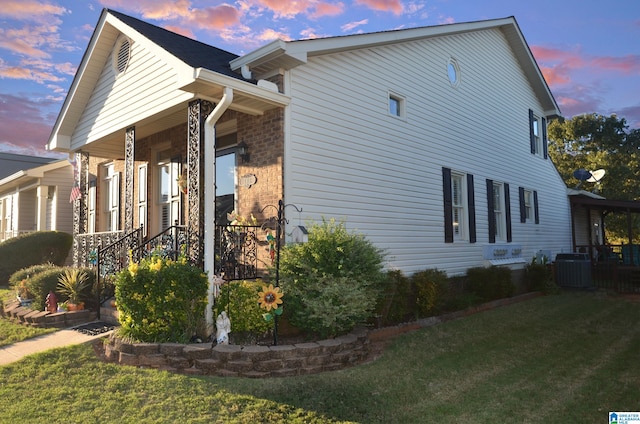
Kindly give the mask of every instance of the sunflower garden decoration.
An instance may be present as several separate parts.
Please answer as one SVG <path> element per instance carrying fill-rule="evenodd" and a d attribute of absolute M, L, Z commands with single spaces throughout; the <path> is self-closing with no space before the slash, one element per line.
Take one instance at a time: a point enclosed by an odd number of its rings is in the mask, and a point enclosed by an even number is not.
<path fill-rule="evenodd" d="M 259 297 L 258 301 L 261 307 L 267 311 L 263 316 L 267 322 L 271 321 L 274 317 L 282 314 L 283 308 L 282 306 L 283 302 L 282 298 L 284 294 L 281 292 L 279 287 L 274 287 L 272 283 L 268 286 L 263 286 L 261 292 L 258 293 Z"/>

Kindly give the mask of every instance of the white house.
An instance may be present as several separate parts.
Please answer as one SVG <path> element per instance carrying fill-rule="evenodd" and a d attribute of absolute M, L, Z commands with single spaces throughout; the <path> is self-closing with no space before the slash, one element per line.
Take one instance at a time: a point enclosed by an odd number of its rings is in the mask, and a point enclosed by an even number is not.
<path fill-rule="evenodd" d="M 167 231 L 183 230 L 190 257 L 213 275 L 219 271 L 217 235 L 230 209 L 264 222 L 275 215 L 281 200 L 287 218 L 285 234 L 290 234 L 294 226 L 326 218 L 342 220 L 387 252 L 387 266 L 411 272 L 438 267 L 451 275 L 460 274 L 470 267 L 497 264 L 521 267 L 540 250 L 554 253 L 571 250 L 571 220 L 566 188 L 546 152 L 546 121 L 561 113 L 513 17 L 492 20 L 300 41 L 276 41 L 240 57 L 105 8 L 102 13 L 47 145 L 53 150 L 75 153 L 80 163 L 79 182 L 83 195 L 74 205 L 75 231 L 74 260 L 84 264 L 89 251 L 124 236 L 139 240 Z M 258 268 L 269 262 L 264 231 L 257 230 L 256 252 Z"/>
<path fill-rule="evenodd" d="M 2 160 L 7 166 L 3 169 L 9 169 L 17 164 L 25 168 L 18 170 L 12 169 L 12 173 L 0 178 L 0 242 L 24 233 L 39 231 L 63 231 L 71 234 L 73 230 L 73 219 L 72 206 L 70 202 L 70 194 L 74 181 L 72 165 L 66 160 L 43 159 L 37 158 L 32 161 L 29 156 L 3 154 Z"/>

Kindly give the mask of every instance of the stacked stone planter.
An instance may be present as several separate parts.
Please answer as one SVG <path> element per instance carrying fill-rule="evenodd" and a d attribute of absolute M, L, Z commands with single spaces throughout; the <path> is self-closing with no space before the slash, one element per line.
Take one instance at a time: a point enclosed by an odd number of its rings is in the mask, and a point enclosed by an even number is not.
<path fill-rule="evenodd" d="M 111 335 L 104 347 L 105 360 L 124 365 L 152 368 L 193 375 L 208 375 L 261 378 L 304 375 L 343 369 L 363 362 L 368 358 L 370 343 L 367 331 L 361 330 L 344 336 L 315 342 L 287 345 L 268 346 L 256 345 L 245 346 L 235 345 L 184 344 L 164 343 L 127 343 L 115 335 Z"/>
<path fill-rule="evenodd" d="M 20 306 L 20 303 L 15 302 L 4 308 L 4 315 L 9 318 L 12 322 L 18 323 L 35 327 L 50 328 L 64 328 L 71 327 L 89 322 L 95 319 L 95 313 L 89 310 L 60 312 L 52 313 L 48 311 L 42 311 L 34 310 L 28 307 Z"/>

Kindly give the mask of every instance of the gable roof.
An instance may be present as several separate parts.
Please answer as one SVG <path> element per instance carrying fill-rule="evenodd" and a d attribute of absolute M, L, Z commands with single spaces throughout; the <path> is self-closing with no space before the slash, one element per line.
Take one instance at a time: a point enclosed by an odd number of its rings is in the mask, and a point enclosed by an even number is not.
<path fill-rule="evenodd" d="M 256 74 L 267 74 L 278 68 L 290 69 L 305 63 L 310 57 L 350 50 L 402 43 L 430 38 L 490 29 L 499 29 L 504 35 L 543 106 L 546 117 L 560 115 L 560 110 L 532 54 L 516 21 L 514 16 L 506 18 L 395 30 L 361 34 L 293 41 L 276 40 L 246 55 L 232 60 L 230 67 L 234 70 L 252 71 Z"/>
<path fill-rule="evenodd" d="M 206 44 L 198 41 L 167 30 L 132 17 L 110 9 L 104 11 L 111 14 L 174 56 L 193 68 L 205 68 L 212 71 L 245 81 L 238 72 L 232 71 L 229 62 L 238 57 L 238 55 Z"/>
<path fill-rule="evenodd" d="M 31 181 L 44 177 L 45 173 L 65 167 L 72 167 L 71 163 L 65 159 L 53 159 L 46 163 L 42 164 L 39 166 L 34 166 L 23 168 L 6 176 L 0 178 L 0 191 L 5 191 L 8 189 L 13 189 Z M 68 182 L 70 187 L 73 183 L 73 179 L 70 178 Z"/>

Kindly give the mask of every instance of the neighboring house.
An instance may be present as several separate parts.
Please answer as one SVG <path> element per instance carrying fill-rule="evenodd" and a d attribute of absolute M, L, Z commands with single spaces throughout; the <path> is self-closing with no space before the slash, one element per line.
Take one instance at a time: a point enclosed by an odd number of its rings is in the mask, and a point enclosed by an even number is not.
<path fill-rule="evenodd" d="M 0 179 L 0 242 L 28 232 L 51 230 L 73 233 L 73 220 L 72 205 L 70 201 L 70 192 L 74 183 L 74 177 L 73 168 L 69 161 L 63 160 L 33 158 L 21 155 L 2 154 L 3 169 L 11 169 L 12 161 L 25 167 Z"/>
<path fill-rule="evenodd" d="M 19 154 L 0 152 L 0 180 L 19 171 L 26 170 L 55 161 L 55 158 L 38 157 Z"/>
<path fill-rule="evenodd" d="M 513 17 L 493 20 L 298 41 L 276 41 L 240 57 L 111 10 L 103 11 L 47 144 L 52 150 L 76 153 L 80 164 L 79 183 L 83 196 L 74 204 L 76 264 L 84 263 L 94 250 L 130 233 L 150 238 L 177 223 L 185 226 L 188 254 L 213 277 L 221 252 L 213 245 L 230 208 L 247 218 L 252 213 L 261 223 L 276 215 L 280 199 L 285 205 L 287 235 L 296 227 L 327 217 L 345 221 L 348 228 L 361 233 L 387 253 L 387 266 L 411 273 L 432 267 L 452 275 L 464 273 L 469 267 L 497 264 L 521 267 L 541 250 L 552 253 L 571 251 L 571 216 L 566 187 L 547 155 L 546 122 L 560 111 Z M 265 231 L 258 230 L 258 264 L 269 263 Z"/>

